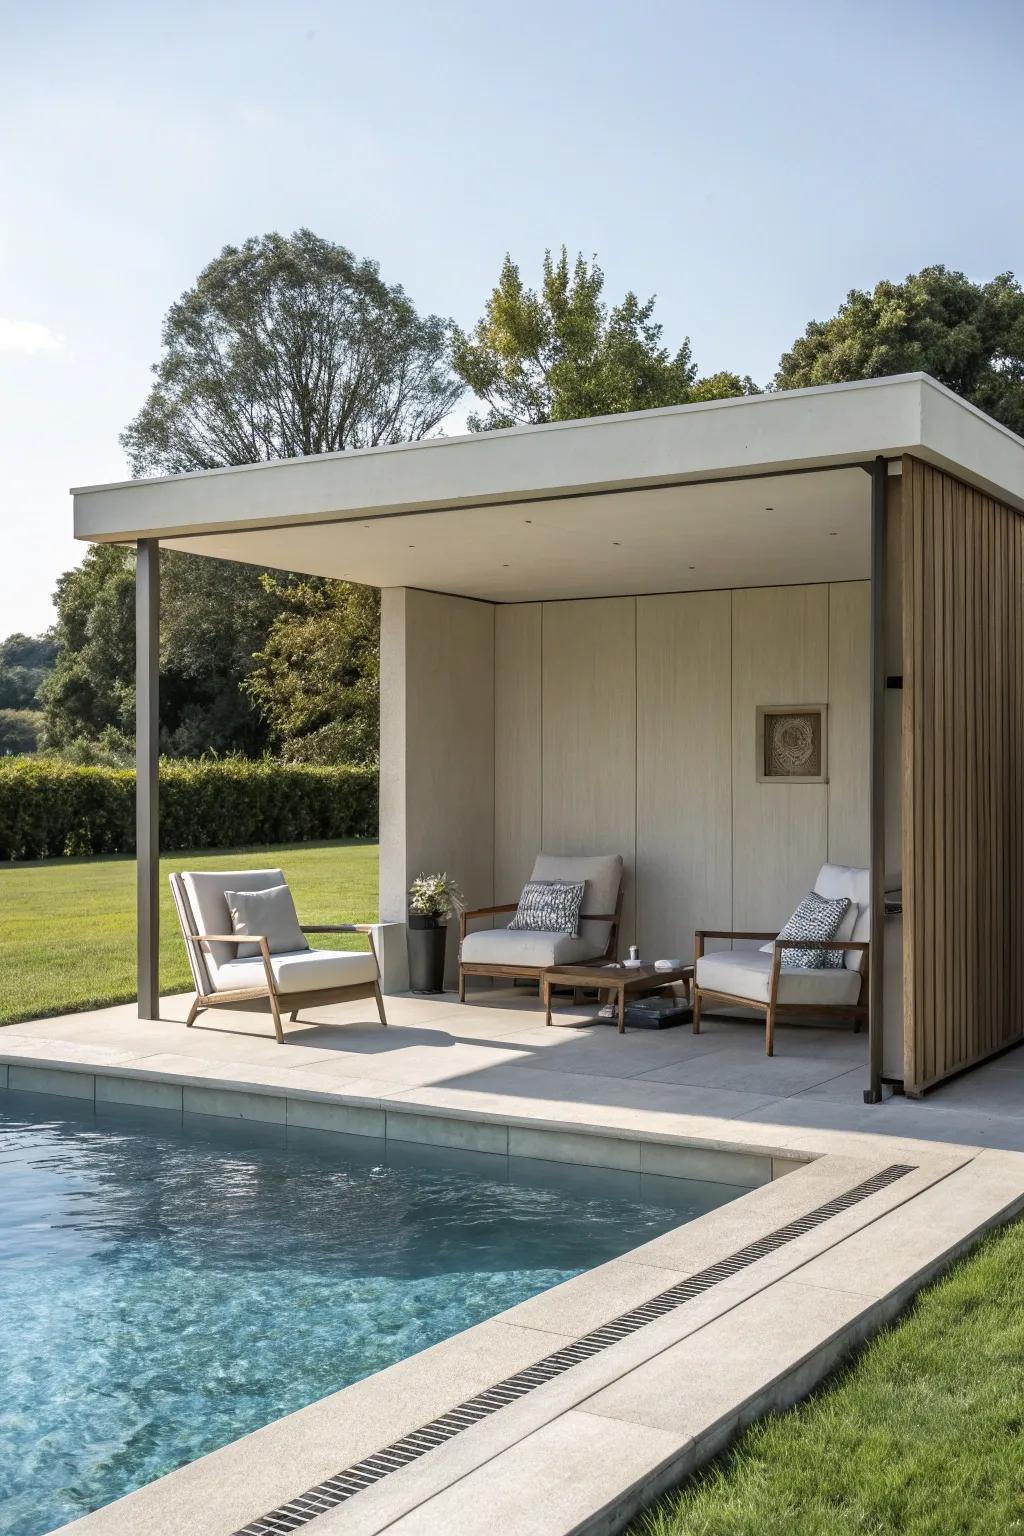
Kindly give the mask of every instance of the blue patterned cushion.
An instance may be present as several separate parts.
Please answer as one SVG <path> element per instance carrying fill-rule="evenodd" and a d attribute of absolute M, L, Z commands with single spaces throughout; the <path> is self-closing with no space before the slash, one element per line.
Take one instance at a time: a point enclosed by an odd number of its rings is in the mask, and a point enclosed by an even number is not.
<path fill-rule="evenodd" d="M 825 899 L 813 892 L 805 897 L 779 934 L 780 938 L 824 940 L 836 937 L 850 904 L 849 898 Z M 812 969 L 842 969 L 844 965 L 844 951 L 840 950 L 808 947 L 782 950 L 782 965 L 786 967 Z"/>
<path fill-rule="evenodd" d="M 529 881 L 523 889 L 516 913 L 508 926 L 512 929 L 566 934 L 578 937 L 580 916 L 586 882 Z"/>

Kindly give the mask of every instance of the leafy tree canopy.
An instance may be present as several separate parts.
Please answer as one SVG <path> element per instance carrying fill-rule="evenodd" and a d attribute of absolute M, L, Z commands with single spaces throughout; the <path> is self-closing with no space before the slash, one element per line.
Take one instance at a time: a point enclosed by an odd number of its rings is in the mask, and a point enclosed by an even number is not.
<path fill-rule="evenodd" d="M 348 583 L 307 578 L 286 586 L 268 577 L 265 583 L 282 605 L 244 687 L 271 728 L 275 745 L 286 761 L 329 764 L 339 762 L 371 763 L 377 761 L 379 732 L 379 593 L 374 589 Z"/>
<path fill-rule="evenodd" d="M 48 634 L 32 637 L 19 633 L 14 633 L 0 643 L 0 710 L 31 710 L 36 708 L 41 685 L 53 666 L 57 648 L 54 638 Z"/>
<path fill-rule="evenodd" d="M 356 259 L 347 249 L 303 229 L 289 237 L 273 233 L 224 249 L 169 311 L 163 327 L 163 351 L 148 401 L 121 437 L 134 474 L 171 473 L 419 439 L 435 431 L 463 391 L 447 364 L 449 323 L 436 316 L 420 317 L 402 288 L 385 284 L 374 261 Z"/>
<path fill-rule="evenodd" d="M 161 750 L 170 756 L 197 756 L 207 751 L 258 755 L 269 746 L 269 733 L 249 695 L 240 687 L 282 606 L 276 586 L 267 587 L 262 569 L 162 550 L 160 690 Z M 58 655 L 55 668 L 42 690 L 45 718 L 45 744 L 51 749 L 117 761 L 130 757 L 134 732 L 134 551 L 118 545 L 91 546 L 82 565 L 59 578 L 56 598 Z"/>
<path fill-rule="evenodd" d="M 1024 435 L 1024 293 L 1012 273 L 1003 273 L 985 284 L 972 283 L 964 274 L 936 264 L 909 276 L 901 283 L 881 281 L 870 294 L 852 289 L 836 314 L 826 322 L 814 321 L 783 356 L 774 383 L 778 389 L 798 388 L 923 370 L 1016 432 Z"/>
<path fill-rule="evenodd" d="M 604 273 L 595 260 L 589 263 L 580 253 L 571 267 L 564 245 L 557 260 L 545 251 L 540 292 L 525 287 L 518 267 L 507 254 L 500 278 L 472 335 L 453 328 L 452 361 L 459 378 L 488 406 L 485 414 L 467 418 L 473 431 L 639 410 L 753 391 L 753 383 L 728 373 L 700 382 L 687 338 L 672 355 L 662 343 L 662 325 L 653 318 L 655 298 L 641 303 L 632 291 L 609 310 L 603 299 Z"/>

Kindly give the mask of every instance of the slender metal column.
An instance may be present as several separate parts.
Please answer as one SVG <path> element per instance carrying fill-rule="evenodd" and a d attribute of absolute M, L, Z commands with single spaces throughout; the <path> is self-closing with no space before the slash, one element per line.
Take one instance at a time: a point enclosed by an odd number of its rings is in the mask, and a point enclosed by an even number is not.
<path fill-rule="evenodd" d="M 886 635 L 885 626 L 886 589 L 886 519 L 888 471 L 886 459 L 877 456 L 871 468 L 871 627 L 870 650 L 870 857 L 871 905 L 869 985 L 869 1085 L 863 1096 L 866 1103 L 880 1103 L 882 1095 L 885 914 L 884 910 L 886 859 L 885 834 Z"/>
<path fill-rule="evenodd" d="M 137 851 L 137 974 L 139 1017 L 150 1020 L 159 1019 L 159 799 L 158 776 L 159 746 L 159 628 L 160 606 L 159 543 L 155 539 L 138 540 L 136 575 L 136 829 Z"/>

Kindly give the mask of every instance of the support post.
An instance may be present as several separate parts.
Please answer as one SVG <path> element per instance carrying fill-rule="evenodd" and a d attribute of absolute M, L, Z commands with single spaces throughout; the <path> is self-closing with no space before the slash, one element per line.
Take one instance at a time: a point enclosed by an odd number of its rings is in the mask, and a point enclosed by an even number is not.
<path fill-rule="evenodd" d="M 154 539 L 141 539 L 137 545 L 136 584 L 136 834 L 137 856 L 137 978 L 139 1018 L 147 1020 L 159 1019 L 159 631 L 160 601 L 159 542 Z"/>
<path fill-rule="evenodd" d="M 884 964 L 886 847 L 885 839 L 886 611 L 886 517 L 888 486 L 888 462 L 879 455 L 871 467 L 871 593 L 870 676 L 870 951 L 868 985 L 869 1015 L 868 1047 L 869 1055 L 869 1085 L 863 1096 L 866 1103 L 877 1103 L 882 1101 Z"/>

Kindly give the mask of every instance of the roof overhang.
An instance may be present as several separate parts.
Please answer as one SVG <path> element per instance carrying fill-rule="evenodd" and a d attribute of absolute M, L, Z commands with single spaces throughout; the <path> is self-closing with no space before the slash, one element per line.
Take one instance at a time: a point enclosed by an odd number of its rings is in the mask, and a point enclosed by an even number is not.
<path fill-rule="evenodd" d="M 75 537 L 123 543 L 151 537 L 194 552 L 383 585 L 417 585 L 499 600 L 807 580 L 833 580 L 867 575 L 867 478 L 859 471 L 877 458 L 913 453 L 1024 511 L 1024 441 L 922 374 L 421 442 L 78 489 L 74 493 Z M 717 544 L 722 570 L 708 566 Z"/>

